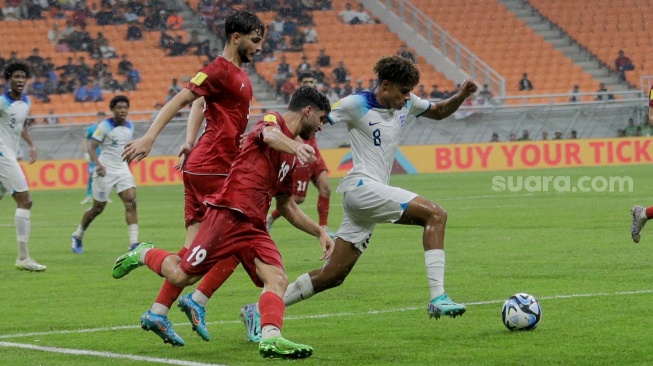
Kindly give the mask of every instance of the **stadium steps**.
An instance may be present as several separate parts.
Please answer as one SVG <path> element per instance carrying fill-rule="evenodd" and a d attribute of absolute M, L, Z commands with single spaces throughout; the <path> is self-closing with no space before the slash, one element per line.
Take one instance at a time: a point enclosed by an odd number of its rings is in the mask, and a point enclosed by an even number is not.
<path fill-rule="evenodd" d="M 649 1 L 627 0 L 608 0 L 590 3 L 559 0 L 530 0 L 528 5 L 534 9 L 566 33 L 569 37 L 582 46 L 615 73 L 614 62 L 619 50 L 624 50 L 626 54 L 633 62 L 636 69 L 626 73 L 628 83 L 637 89 L 640 85 L 641 76 L 650 75 L 653 63 L 648 56 L 653 52 L 653 38 L 650 34 L 649 16 L 653 10 L 653 4 Z"/>
<path fill-rule="evenodd" d="M 572 38 L 562 29 L 555 24 L 546 19 L 538 10 L 528 2 L 523 0 L 499 0 L 499 2 L 505 6 L 522 20 L 532 29 L 538 34 L 542 36 L 546 42 L 553 44 L 555 48 L 563 52 L 565 56 L 573 60 L 575 64 L 580 66 L 597 80 L 604 83 L 609 90 L 614 91 L 624 91 L 629 90 L 629 87 L 619 82 L 617 74 L 610 70 L 607 65 L 585 49 L 585 47 L 577 42 Z"/>

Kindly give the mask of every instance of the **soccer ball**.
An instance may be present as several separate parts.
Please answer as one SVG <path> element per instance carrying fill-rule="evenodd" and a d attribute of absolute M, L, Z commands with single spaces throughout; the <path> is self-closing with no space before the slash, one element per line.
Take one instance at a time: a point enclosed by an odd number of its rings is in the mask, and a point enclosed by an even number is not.
<path fill-rule="evenodd" d="M 505 326 L 511 331 L 520 330 L 524 330 L 528 331 L 533 330 L 538 326 L 542 318 L 542 310 L 540 304 L 534 296 L 524 293 L 519 293 L 512 296 L 505 301 L 502 308 L 502 320 Z"/>

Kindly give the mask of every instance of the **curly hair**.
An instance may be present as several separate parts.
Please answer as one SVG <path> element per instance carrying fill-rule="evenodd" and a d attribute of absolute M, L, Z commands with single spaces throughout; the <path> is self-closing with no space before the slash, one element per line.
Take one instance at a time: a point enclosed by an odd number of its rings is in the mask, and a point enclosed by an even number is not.
<path fill-rule="evenodd" d="M 30 71 L 29 66 L 25 63 L 21 61 L 12 61 L 5 66 L 4 71 L 4 76 L 5 80 L 9 80 L 14 72 L 17 71 L 24 71 L 26 74 L 26 76 L 29 80 L 30 76 Z"/>
<path fill-rule="evenodd" d="M 128 97 L 123 95 L 117 95 L 111 99 L 109 105 L 111 110 L 113 110 L 116 105 L 120 102 L 125 102 L 127 105 L 128 108 L 130 106 L 130 102 Z"/>
<path fill-rule="evenodd" d="M 373 70 L 378 77 L 379 85 L 384 79 L 395 85 L 412 88 L 418 84 L 420 79 L 420 72 L 416 64 L 410 60 L 397 55 L 392 55 L 390 56 L 383 56 L 377 60 Z"/>
<path fill-rule="evenodd" d="M 331 111 L 331 107 L 329 101 L 326 96 L 315 89 L 315 88 L 307 86 L 302 86 L 292 94 L 288 107 L 289 111 L 297 112 L 310 105 L 323 111 L 328 115 Z"/>

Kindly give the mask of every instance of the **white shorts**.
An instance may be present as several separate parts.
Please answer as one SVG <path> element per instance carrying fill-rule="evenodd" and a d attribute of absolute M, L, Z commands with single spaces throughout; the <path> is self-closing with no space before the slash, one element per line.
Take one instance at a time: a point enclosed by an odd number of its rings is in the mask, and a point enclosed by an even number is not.
<path fill-rule="evenodd" d="M 111 175 L 108 174 L 103 177 L 93 174 L 92 189 L 92 195 L 94 199 L 99 202 L 106 202 L 112 190 L 115 186 L 117 194 L 128 189 L 136 187 L 134 179 L 131 174 Z"/>
<path fill-rule="evenodd" d="M 0 154 L 0 200 L 6 193 L 13 194 L 17 192 L 25 192 L 29 190 L 25 176 L 18 162 L 14 156 L 10 154 L 2 153 L 4 154 Z"/>
<path fill-rule="evenodd" d="M 393 223 L 400 219 L 407 207 L 408 203 L 418 196 L 417 194 L 406 190 L 372 181 L 361 181 L 357 187 L 344 193 L 343 202 L 344 215 L 342 224 L 338 230 L 336 236 L 352 244 L 362 252 L 366 249 L 375 226 L 379 223 Z"/>

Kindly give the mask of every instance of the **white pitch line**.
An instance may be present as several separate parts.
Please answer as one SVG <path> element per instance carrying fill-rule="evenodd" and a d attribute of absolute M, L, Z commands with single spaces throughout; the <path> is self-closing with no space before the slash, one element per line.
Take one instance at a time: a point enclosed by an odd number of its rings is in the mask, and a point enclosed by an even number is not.
<path fill-rule="evenodd" d="M 64 348 L 36 346 L 29 344 L 25 344 L 5 342 L 0 342 L 0 347 L 6 347 L 26 349 L 38 351 L 76 355 L 102 357 L 116 359 L 123 359 L 173 365 L 188 366 L 226 366 L 228 365 L 216 364 L 211 364 L 181 360 L 162 358 L 139 356 L 109 352 L 103 352 Z"/>
<path fill-rule="evenodd" d="M 61 334 L 76 334 L 131 329 L 136 329 L 141 327 L 137 325 L 130 325 L 126 326 L 120 326 L 71 330 L 67 330 L 44 332 L 38 332 L 11 334 L 0 335 L 0 339 L 22 338 L 28 337 L 54 335 Z M 396 308 L 381 310 L 372 310 L 364 312 L 346 312 L 338 313 L 318 314 L 305 316 L 285 317 L 284 320 L 295 320 L 318 319 L 335 317 L 358 316 L 381 314 L 402 312 L 419 310 L 423 310 L 423 307 L 407 307 L 403 308 Z M 549 300 L 579 298 L 617 296 L 648 294 L 653 294 L 653 289 L 648 290 L 626 291 L 608 293 L 595 293 L 543 296 L 542 297 L 536 296 L 539 300 Z M 496 304 L 503 303 L 506 299 L 492 300 L 463 303 L 467 306 L 472 306 Z M 239 320 L 225 320 L 221 321 L 206 322 L 208 324 L 237 324 L 242 322 Z"/>

